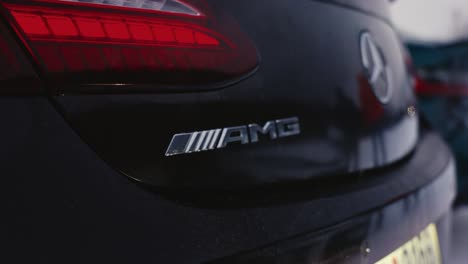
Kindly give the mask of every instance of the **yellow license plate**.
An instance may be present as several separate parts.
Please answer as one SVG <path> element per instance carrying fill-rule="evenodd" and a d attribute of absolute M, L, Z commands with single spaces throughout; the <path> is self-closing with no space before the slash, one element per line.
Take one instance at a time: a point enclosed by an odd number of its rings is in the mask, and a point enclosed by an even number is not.
<path fill-rule="evenodd" d="M 409 263 L 414 264 L 442 264 L 437 229 L 435 224 L 431 224 L 426 228 L 418 235 L 376 263 L 377 264 L 405 264 Z"/>

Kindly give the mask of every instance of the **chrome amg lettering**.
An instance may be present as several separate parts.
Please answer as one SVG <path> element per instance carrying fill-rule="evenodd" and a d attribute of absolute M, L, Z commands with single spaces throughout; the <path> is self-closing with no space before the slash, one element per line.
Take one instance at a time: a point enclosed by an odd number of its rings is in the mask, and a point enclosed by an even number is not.
<path fill-rule="evenodd" d="M 275 139 L 278 137 L 277 134 L 276 123 L 273 121 L 269 121 L 262 127 L 256 124 L 250 124 L 249 127 L 250 139 L 251 143 L 254 143 L 259 141 L 258 137 L 258 133 L 260 133 L 264 135 L 269 134 L 270 138 L 271 139 Z"/>
<path fill-rule="evenodd" d="M 265 138 L 268 136 L 270 140 L 274 140 L 280 138 L 288 137 L 300 134 L 300 127 L 299 120 L 296 116 L 290 118 L 280 119 L 273 121 L 268 121 L 262 126 L 254 123 L 249 125 L 229 127 L 188 133 L 175 134 L 170 143 L 165 154 L 166 156 L 170 156 L 224 148 L 231 144 L 246 144 L 258 142 L 260 134 Z"/>

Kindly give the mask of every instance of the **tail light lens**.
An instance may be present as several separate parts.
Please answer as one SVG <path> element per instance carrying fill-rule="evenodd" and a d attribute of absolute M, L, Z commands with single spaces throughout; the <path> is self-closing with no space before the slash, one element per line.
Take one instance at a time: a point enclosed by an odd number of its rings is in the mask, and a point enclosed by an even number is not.
<path fill-rule="evenodd" d="M 468 85 L 446 82 L 434 80 L 424 80 L 423 78 L 417 77 L 415 86 L 416 92 L 419 96 L 468 96 Z"/>
<path fill-rule="evenodd" d="M 0 30 L 1 28 L 0 35 L 0 80 L 5 81 L 3 80 L 8 80 L 15 79 L 21 76 L 23 72 L 22 66 L 19 61 L 16 57 L 11 45 L 7 40 L 7 36 L 5 36 L 5 30 L 0 24 Z"/>
<path fill-rule="evenodd" d="M 92 91 L 112 85 L 118 84 L 119 89 L 136 89 L 146 86 L 149 90 L 197 87 L 213 87 L 242 77 L 253 71 L 258 63 L 257 52 L 253 45 L 234 22 L 225 15 L 212 10 L 203 0 L 72 0 L 32 0 L 30 1 L 4 1 L 2 5 L 8 17 L 48 80 L 60 87 Z"/>
<path fill-rule="evenodd" d="M 12 37 L 12 36 L 3 23 L 0 22 L 0 94 L 12 94 L 16 95 L 36 93 L 40 93 L 41 91 L 35 72 L 30 62 L 19 47 Z"/>

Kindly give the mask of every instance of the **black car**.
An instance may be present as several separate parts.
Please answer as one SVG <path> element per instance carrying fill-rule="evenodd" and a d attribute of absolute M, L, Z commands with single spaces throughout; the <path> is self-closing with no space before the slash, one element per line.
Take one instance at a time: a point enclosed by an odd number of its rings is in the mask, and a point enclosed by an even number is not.
<path fill-rule="evenodd" d="M 380 263 L 448 263 L 450 232 L 450 207 L 455 194 L 454 162 L 450 151 L 438 136 L 419 121 L 411 79 L 404 61 L 403 47 L 389 20 L 388 1 L 340 0 L 268 0 L 114 0 L 37 0 L 23 1 L 1 0 L 0 41 L 0 121 L 0 168 L 3 174 L 2 192 L 2 263 Z"/>

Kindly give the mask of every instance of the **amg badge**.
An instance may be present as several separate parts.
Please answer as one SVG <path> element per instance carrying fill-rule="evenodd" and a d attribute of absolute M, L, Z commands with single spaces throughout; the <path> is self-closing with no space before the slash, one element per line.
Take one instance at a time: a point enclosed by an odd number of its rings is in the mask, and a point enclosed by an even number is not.
<path fill-rule="evenodd" d="M 165 155 L 170 156 L 217 149 L 224 148 L 229 144 L 236 142 L 242 144 L 254 143 L 259 141 L 260 135 L 265 135 L 272 139 L 287 137 L 300 134 L 300 129 L 299 120 L 296 116 L 291 118 L 280 119 L 273 121 L 268 121 L 262 126 L 257 124 L 253 124 L 215 129 L 188 133 L 183 133 L 174 135 L 168 148 Z"/>

